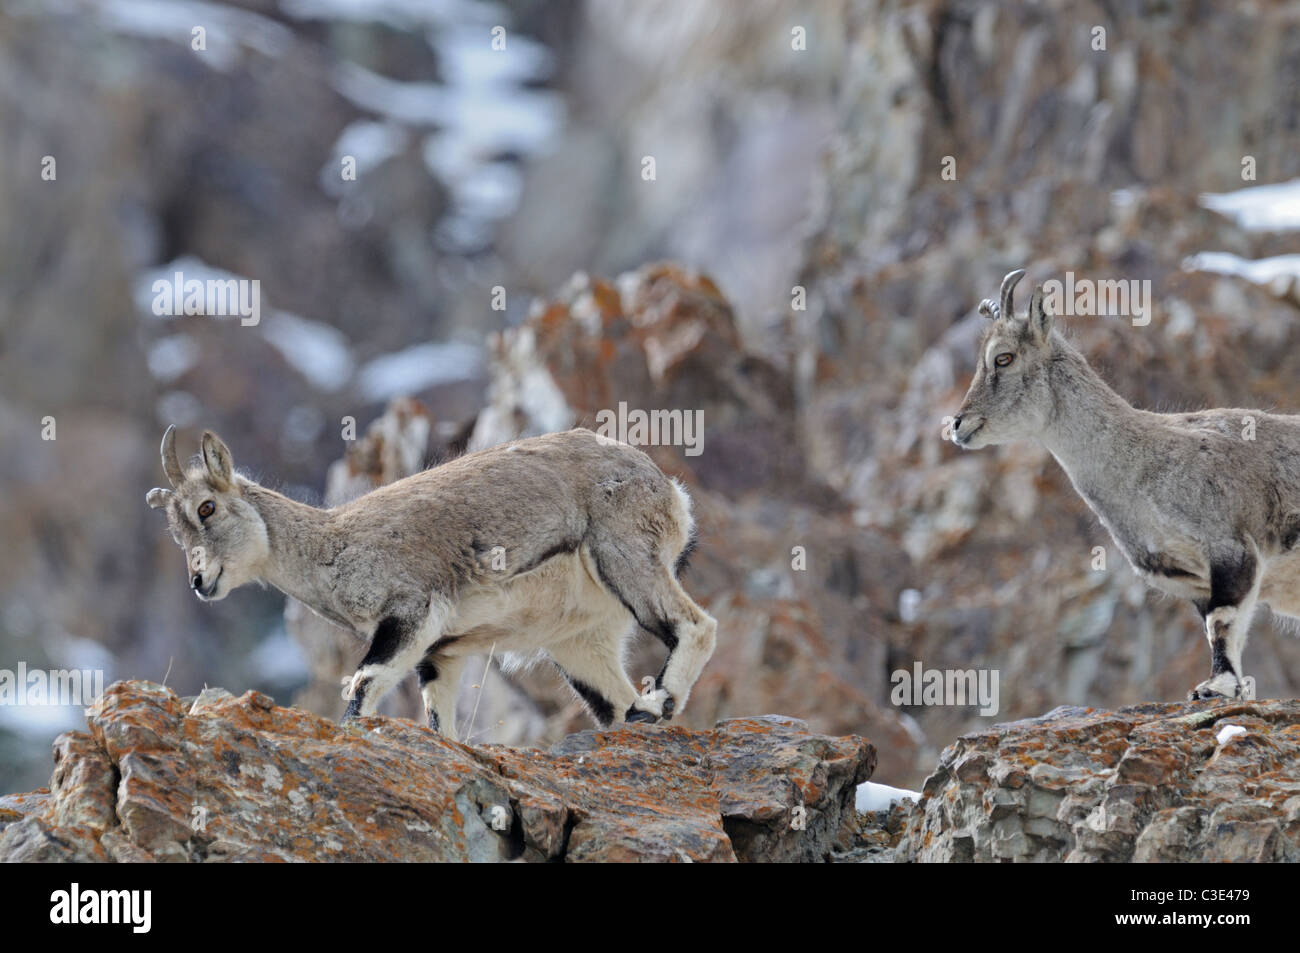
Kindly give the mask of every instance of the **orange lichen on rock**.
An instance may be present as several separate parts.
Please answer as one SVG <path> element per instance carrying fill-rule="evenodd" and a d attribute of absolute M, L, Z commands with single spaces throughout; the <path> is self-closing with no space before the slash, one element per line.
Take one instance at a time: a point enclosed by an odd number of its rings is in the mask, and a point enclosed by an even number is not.
<path fill-rule="evenodd" d="M 65 732 L 55 743 L 56 765 L 49 792 L 0 799 L 0 860 L 87 861 L 320 861 L 718 861 L 826 859 L 853 807 L 856 788 L 875 766 L 875 750 L 861 738 L 816 736 L 801 722 L 780 716 L 734 719 L 702 732 L 671 726 L 620 727 L 571 735 L 550 750 L 460 744 L 405 719 L 364 718 L 343 728 L 307 712 L 277 707 L 268 696 L 253 691 L 237 697 L 213 688 L 187 703 L 163 686 L 133 681 L 114 683 L 88 712 L 89 732 Z"/>

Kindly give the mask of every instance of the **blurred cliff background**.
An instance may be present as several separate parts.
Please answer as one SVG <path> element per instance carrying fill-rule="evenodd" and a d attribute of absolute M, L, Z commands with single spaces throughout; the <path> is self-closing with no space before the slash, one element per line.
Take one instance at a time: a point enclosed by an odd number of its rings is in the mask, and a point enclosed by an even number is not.
<path fill-rule="evenodd" d="M 361 645 L 256 586 L 206 607 L 187 590 L 183 559 L 143 494 L 163 480 L 156 450 L 165 424 L 178 423 L 185 453 L 208 426 L 226 438 L 240 467 L 301 500 L 335 502 L 463 449 L 584 422 L 614 407 L 704 410 L 704 454 L 648 448 L 694 491 L 703 537 L 686 585 L 720 620 L 718 649 L 685 714 L 690 725 L 770 710 L 805 718 L 820 732 L 866 734 L 880 749 L 879 781 L 914 786 L 955 734 L 984 722 L 974 709 L 893 706 L 889 673 L 913 667 L 999 670 L 1002 721 L 1071 703 L 1103 706 L 1182 697 L 1209 665 L 1194 611 L 1145 591 L 1047 453 L 1029 444 L 963 454 L 941 438 L 973 369 L 978 304 L 1008 271 L 1152 281 L 1152 322 L 1070 317 L 1060 321 L 1117 390 L 1142 407 L 1167 410 L 1226 404 L 1300 412 L 1300 189 L 1300 3 L 1250 3 L 696 0 L 240 0 L 4 0 L 0 15 L 0 667 L 98 668 L 193 693 L 207 685 L 258 690 L 335 715 L 339 680 L 364 653 Z M 472 671 L 462 690 L 463 733 L 477 739 L 540 744 L 588 723 L 556 677 L 543 668 L 517 676 Z M 177 270 L 260 280 L 262 321 L 152 315 L 150 283 Z M 53 734 L 82 723 L 79 709 L 0 706 L 0 792 L 44 784 Z M 1262 614 L 1246 655 L 1263 697 L 1298 694 L 1300 643 Z M 655 672 L 656 646 L 645 644 L 630 671 Z M 408 689 L 387 710 L 413 712 Z"/>

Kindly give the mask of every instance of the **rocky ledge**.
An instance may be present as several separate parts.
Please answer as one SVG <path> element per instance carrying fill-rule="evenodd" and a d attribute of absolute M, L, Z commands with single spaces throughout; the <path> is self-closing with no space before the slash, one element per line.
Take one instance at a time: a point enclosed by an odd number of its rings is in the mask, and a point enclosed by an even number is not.
<path fill-rule="evenodd" d="M 216 688 L 188 700 L 153 682 L 116 682 L 87 713 L 89 732 L 67 732 L 55 740 L 51 790 L 0 798 L 0 861 L 665 861 L 669 862 L 824 861 L 856 824 L 853 796 L 875 767 L 876 751 L 863 738 L 818 736 L 798 720 L 777 716 L 731 719 L 703 732 L 662 725 L 575 733 L 551 749 L 459 744 L 405 719 L 369 718 L 344 728 L 306 711 L 279 707 L 267 696 L 252 691 L 237 698 Z"/>
<path fill-rule="evenodd" d="M 1300 861 L 1300 701 L 1146 704 L 1112 711 L 1071 707 L 964 735 L 944 751 L 918 802 L 867 815 L 854 811 L 856 789 L 876 768 L 876 750 L 862 738 L 819 736 L 798 720 L 774 715 L 726 720 L 709 730 L 644 725 L 572 734 L 550 749 L 459 744 L 406 719 L 370 718 L 345 727 L 251 691 L 237 698 L 217 688 L 187 700 L 152 682 L 116 682 L 87 713 L 89 732 L 67 732 L 55 740 L 51 790 L 0 798 L 0 861 L 713 861 Z"/>
<path fill-rule="evenodd" d="M 876 845 L 893 829 L 891 859 L 901 861 L 1300 861 L 1300 700 L 1221 703 L 1147 704 L 1110 711 L 1063 706 L 1041 717 L 1001 725 L 965 735 L 943 752 L 938 768 L 925 782 L 922 799 L 900 822 L 895 815 L 877 836 Z"/>

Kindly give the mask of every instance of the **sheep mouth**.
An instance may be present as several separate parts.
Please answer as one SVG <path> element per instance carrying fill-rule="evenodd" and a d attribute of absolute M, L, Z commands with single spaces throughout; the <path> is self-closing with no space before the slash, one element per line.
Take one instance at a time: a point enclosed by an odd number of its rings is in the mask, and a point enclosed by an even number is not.
<path fill-rule="evenodd" d="M 954 434 L 954 442 L 963 447 L 966 447 L 971 439 L 978 433 L 986 427 L 987 419 L 972 430 L 963 435 L 959 434 Z"/>
<path fill-rule="evenodd" d="M 224 566 L 209 585 L 195 589 L 196 594 L 202 599 L 206 601 L 210 599 L 217 590 L 220 580 L 224 573 Z"/>

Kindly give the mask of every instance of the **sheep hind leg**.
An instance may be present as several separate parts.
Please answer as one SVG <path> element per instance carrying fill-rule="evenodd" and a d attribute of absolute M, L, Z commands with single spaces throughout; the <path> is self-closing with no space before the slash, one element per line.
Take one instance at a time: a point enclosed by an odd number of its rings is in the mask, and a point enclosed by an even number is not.
<path fill-rule="evenodd" d="M 717 622 L 688 596 L 674 577 L 661 578 L 660 616 L 658 625 L 652 631 L 662 639 L 668 648 L 668 654 L 655 685 L 667 695 L 664 705 L 664 717 L 670 719 L 674 714 L 683 710 L 693 687 L 713 653 L 716 642 Z"/>
<path fill-rule="evenodd" d="M 416 669 L 428 727 L 454 740 L 459 740 L 455 722 L 455 708 L 462 673 L 468 657 L 447 655 L 447 641 L 429 647 Z"/>
<path fill-rule="evenodd" d="M 1242 673 L 1242 658 L 1258 600 L 1261 578 L 1258 560 L 1245 549 L 1227 559 L 1211 563 L 1211 598 L 1200 607 L 1212 656 L 1212 670 L 1210 678 L 1202 682 L 1189 692 L 1188 700 L 1203 700 L 1219 698 L 1253 700 L 1255 696 L 1255 679 Z"/>
<path fill-rule="evenodd" d="M 546 651 L 599 724 L 604 728 L 617 721 L 654 721 L 662 711 L 654 701 L 643 702 L 623 667 L 622 656 L 623 642 L 630 625 L 621 629 L 590 631 L 547 647 Z"/>
<path fill-rule="evenodd" d="M 683 710 L 691 690 L 715 648 L 717 622 L 692 600 L 675 577 L 673 563 L 651 555 L 629 554 L 614 546 L 592 547 L 592 556 L 600 581 L 630 612 L 639 626 L 662 641 L 668 650 L 668 656 L 651 692 L 638 696 L 638 707 L 658 717 L 669 719 Z M 629 720 L 641 720 L 635 717 L 629 712 Z"/>

